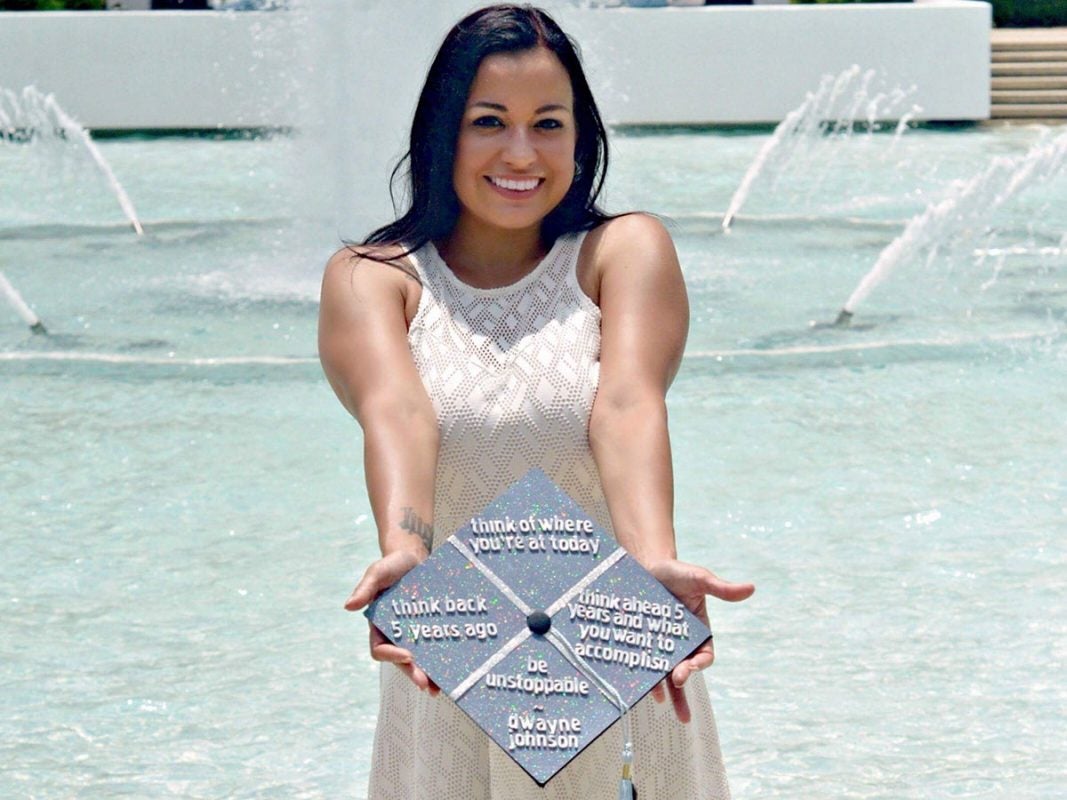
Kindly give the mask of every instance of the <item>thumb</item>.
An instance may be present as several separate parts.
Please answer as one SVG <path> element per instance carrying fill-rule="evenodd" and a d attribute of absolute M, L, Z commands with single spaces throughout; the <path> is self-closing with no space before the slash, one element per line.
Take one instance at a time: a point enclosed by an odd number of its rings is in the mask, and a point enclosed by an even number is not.
<path fill-rule="evenodd" d="M 364 574 L 344 604 L 345 609 L 351 611 L 356 611 L 368 605 L 379 592 L 377 579 L 372 574 L 373 565 Z"/>
<path fill-rule="evenodd" d="M 418 563 L 417 556 L 406 551 L 397 551 L 381 558 L 369 566 L 343 606 L 350 611 L 356 611 L 367 605 L 382 592 L 398 580 Z"/>
<path fill-rule="evenodd" d="M 755 592 L 755 586 L 751 583 L 742 583 L 727 581 L 708 571 L 705 577 L 705 593 L 723 601 L 736 602 L 745 600 Z"/>

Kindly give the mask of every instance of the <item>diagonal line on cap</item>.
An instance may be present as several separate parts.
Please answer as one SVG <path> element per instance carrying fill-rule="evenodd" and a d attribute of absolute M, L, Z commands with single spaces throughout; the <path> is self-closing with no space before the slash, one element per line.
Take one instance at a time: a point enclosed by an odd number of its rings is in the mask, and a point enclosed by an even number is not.
<path fill-rule="evenodd" d="M 619 547 L 607 556 L 603 562 L 587 574 L 544 611 L 550 618 L 565 606 L 569 601 L 582 592 L 612 566 L 624 557 L 627 553 L 624 548 Z"/>
<path fill-rule="evenodd" d="M 473 672 L 461 683 L 451 691 L 449 695 L 453 700 L 457 701 L 484 676 L 523 642 L 532 635 L 528 628 L 524 628 Z"/>
<path fill-rule="evenodd" d="M 464 544 L 455 536 L 450 536 L 447 541 L 455 547 L 476 568 L 520 610 L 523 614 L 527 615 L 533 610 L 523 602 L 512 589 L 487 566 Z"/>
<path fill-rule="evenodd" d="M 456 702 L 486 674 L 531 635 L 529 628 L 523 628 L 463 681 L 448 694 Z M 454 535 L 447 540 L 509 600 L 524 614 L 528 615 L 531 610 L 514 592 L 508 585 L 487 566 L 465 545 Z"/>

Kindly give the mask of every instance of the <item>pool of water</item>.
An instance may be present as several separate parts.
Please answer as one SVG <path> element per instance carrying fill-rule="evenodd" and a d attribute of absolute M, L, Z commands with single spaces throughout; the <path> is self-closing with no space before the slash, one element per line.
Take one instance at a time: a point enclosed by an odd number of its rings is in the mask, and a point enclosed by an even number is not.
<path fill-rule="evenodd" d="M 1036 128 L 865 134 L 814 143 L 797 163 L 759 181 L 730 234 L 721 233 L 717 217 L 769 133 L 666 132 L 618 135 L 608 202 L 613 209 L 641 207 L 670 216 L 688 281 L 694 318 L 686 358 L 669 398 L 677 477 L 678 535 L 683 556 L 759 586 L 750 602 L 711 609 L 719 661 L 708 676 L 734 795 L 740 798 L 1052 798 L 1065 791 L 1067 688 L 1067 543 L 1067 337 L 1067 176 L 1035 186 L 986 220 L 947 233 L 939 251 L 906 261 L 859 307 L 851 329 L 823 328 L 905 222 L 1000 156 L 1018 156 L 1047 134 Z M 100 145 L 146 224 L 140 239 L 123 224 L 117 204 L 84 158 L 0 143 L 0 267 L 50 327 L 51 337 L 33 337 L 5 307 L 0 308 L 2 498 L 0 509 L 0 796 L 364 797 L 376 707 L 377 666 L 367 656 L 365 625 L 340 606 L 377 547 L 363 486 L 360 430 L 335 401 L 316 363 L 315 332 L 319 270 L 346 231 L 306 216 L 299 139 L 113 139 Z"/>

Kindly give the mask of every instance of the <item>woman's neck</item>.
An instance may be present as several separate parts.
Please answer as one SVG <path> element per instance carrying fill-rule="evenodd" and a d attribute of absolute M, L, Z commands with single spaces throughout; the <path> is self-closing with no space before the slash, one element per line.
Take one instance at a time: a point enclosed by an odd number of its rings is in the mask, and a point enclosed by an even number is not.
<path fill-rule="evenodd" d="M 480 288 L 495 288 L 516 282 L 530 272 L 545 255 L 539 229 L 512 231 L 488 230 L 466 223 L 461 219 L 453 230 L 450 236 L 438 244 L 438 249 L 443 259 L 456 276 L 470 285 Z"/>

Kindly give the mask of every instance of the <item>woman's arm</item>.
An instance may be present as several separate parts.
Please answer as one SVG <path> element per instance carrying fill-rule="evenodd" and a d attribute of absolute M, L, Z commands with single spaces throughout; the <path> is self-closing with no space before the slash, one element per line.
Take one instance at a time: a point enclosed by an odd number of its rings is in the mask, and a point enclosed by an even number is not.
<path fill-rule="evenodd" d="M 688 303 L 684 282 L 672 240 L 662 224 L 652 217 L 634 214 L 612 220 L 596 232 L 592 256 L 602 320 L 600 382 L 590 421 L 590 440 L 618 542 L 706 622 L 705 596 L 710 594 L 724 600 L 743 600 L 755 590 L 751 585 L 725 582 L 704 568 L 677 561 L 673 520 L 673 477 L 665 395 L 680 365 L 688 330 Z M 676 667 L 667 683 L 677 714 L 684 722 L 690 716 L 681 688 L 692 672 L 710 665 L 715 655 L 710 642 Z"/>
<path fill-rule="evenodd" d="M 599 276 L 599 305 L 602 313 L 599 385 L 590 420 L 590 440 L 618 541 L 647 568 L 658 561 L 676 557 L 673 524 L 673 478 L 665 396 L 680 364 L 688 330 L 688 302 L 679 264 L 671 239 L 659 220 L 643 215 L 627 215 L 602 227 L 593 255 Z"/>
<path fill-rule="evenodd" d="M 319 352 L 324 371 L 337 396 L 363 427 L 366 483 L 383 557 L 370 566 L 344 606 L 352 611 L 365 607 L 382 591 L 427 557 L 432 544 L 432 520 L 438 437 L 436 415 L 416 369 L 407 342 L 407 311 L 415 284 L 402 270 L 340 250 L 327 264 L 322 287 L 319 324 Z M 424 673 L 413 666 L 410 653 L 388 642 L 371 626 L 372 657 L 399 664 L 422 689 L 431 686 Z"/>

